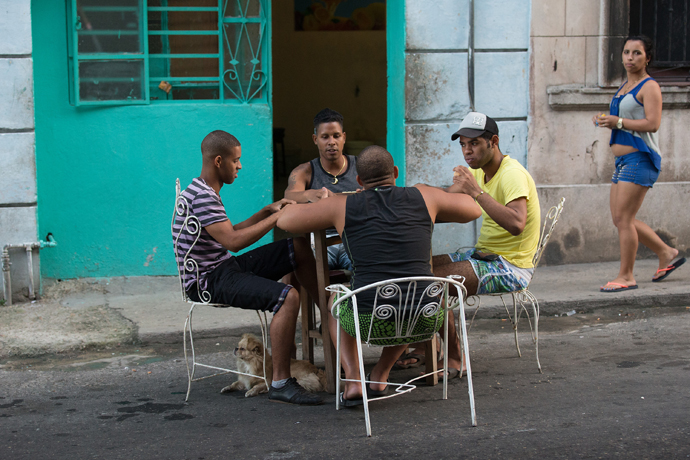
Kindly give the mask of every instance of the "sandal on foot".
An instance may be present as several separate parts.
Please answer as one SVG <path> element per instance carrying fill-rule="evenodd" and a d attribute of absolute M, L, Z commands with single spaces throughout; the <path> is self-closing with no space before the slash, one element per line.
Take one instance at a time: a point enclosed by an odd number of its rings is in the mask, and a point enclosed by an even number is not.
<path fill-rule="evenodd" d="M 663 273 L 663 275 L 657 278 L 653 278 L 651 281 L 656 282 L 660 281 L 664 279 L 669 275 L 676 269 L 685 263 L 686 259 L 685 257 L 682 257 L 673 262 L 665 268 L 657 270 L 655 274 Z"/>
<path fill-rule="evenodd" d="M 390 393 L 390 389 L 389 385 L 385 385 L 387 386 L 382 390 L 375 390 L 370 387 L 370 384 L 367 383 L 366 386 L 367 395 L 369 398 L 373 398 L 377 397 L 386 396 Z M 370 378 L 370 374 L 367 374 L 365 378 L 368 381 Z M 389 383 L 389 380 L 387 380 L 387 383 Z"/>
<path fill-rule="evenodd" d="M 460 370 L 456 368 L 449 367 L 447 372 L 448 374 L 448 380 L 451 380 L 461 375 Z M 439 380 L 442 381 L 444 380 L 445 376 L 439 376 Z M 439 371 L 443 373 L 443 370 Z"/>
<path fill-rule="evenodd" d="M 350 408 L 363 405 L 364 404 L 362 398 L 354 399 L 345 399 L 344 396 L 344 392 L 341 392 L 339 396 L 339 402 L 340 406 Z"/>
<path fill-rule="evenodd" d="M 415 353 L 407 353 L 400 357 L 396 362 L 393 368 L 396 369 L 404 369 L 415 368 L 425 364 L 425 354 Z M 410 360 L 411 359 L 416 359 L 417 361 L 407 364 L 398 364 L 398 362 L 406 360 Z"/>
<path fill-rule="evenodd" d="M 622 291 L 638 289 L 638 285 L 626 285 L 618 283 L 612 282 L 608 282 L 608 283 L 600 288 L 600 292 L 620 292 Z M 611 289 L 610 286 L 618 286 L 616 287 Z"/>

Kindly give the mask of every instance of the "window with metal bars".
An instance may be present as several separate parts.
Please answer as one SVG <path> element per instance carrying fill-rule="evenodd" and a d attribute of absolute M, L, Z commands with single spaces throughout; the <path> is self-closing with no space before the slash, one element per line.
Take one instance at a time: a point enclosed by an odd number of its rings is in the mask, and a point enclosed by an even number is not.
<path fill-rule="evenodd" d="M 141 104 L 182 101 L 214 101 L 222 103 L 267 103 L 269 71 L 268 66 L 268 0 L 67 0 L 71 102 L 76 105 Z"/>
<path fill-rule="evenodd" d="M 690 84 L 690 32 L 689 28 L 690 8 L 690 0 L 630 0 L 629 6 L 630 16 L 629 31 L 631 35 L 643 34 L 651 38 L 655 45 L 655 56 L 647 72 L 661 83 L 685 83 Z"/>

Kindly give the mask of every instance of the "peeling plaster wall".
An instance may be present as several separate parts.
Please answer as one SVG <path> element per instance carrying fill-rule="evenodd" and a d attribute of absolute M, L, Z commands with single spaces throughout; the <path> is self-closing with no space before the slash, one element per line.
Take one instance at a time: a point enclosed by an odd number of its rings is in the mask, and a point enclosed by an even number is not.
<path fill-rule="evenodd" d="M 36 202 L 36 181 L 34 119 L 33 72 L 30 4 L 29 0 L 0 0 L 0 28 L 3 38 L 0 42 L 0 176 L 2 186 L 0 190 L 0 250 L 7 244 L 18 244 L 37 241 Z M 13 301 L 22 301 L 28 296 L 29 274 L 25 249 L 11 249 L 10 254 L 12 264 L 10 273 L 12 279 Z M 39 279 L 39 265 L 38 250 L 34 250 L 33 256 L 35 280 Z M 3 288 L 4 279 L 0 279 L 0 284 Z M 0 299 L 3 295 L 4 288 L 0 293 Z"/>
<path fill-rule="evenodd" d="M 610 180 L 615 161 L 609 149 L 610 130 L 595 128 L 590 120 L 595 113 L 608 112 L 608 102 L 622 80 L 613 76 L 620 73 L 620 55 L 609 56 L 605 51 L 612 40 L 611 49 L 617 49 L 622 26 L 615 21 L 621 21 L 620 14 L 613 19 L 608 12 L 621 10 L 616 0 L 532 0 L 530 79 L 530 119 L 528 164 L 539 190 L 542 207 L 556 203 L 561 196 L 567 197 L 564 211 L 543 260 L 548 264 L 578 263 L 619 260 L 617 232 L 611 221 L 609 206 Z M 690 214 L 685 209 L 690 197 L 690 156 L 686 153 L 690 140 L 690 88 L 662 87 L 664 107 L 659 135 L 662 158 L 662 170 L 658 182 L 648 193 L 637 217 L 650 225 L 665 241 L 687 255 L 690 242 Z M 653 257 L 650 250 L 640 245 L 637 258 Z"/>
<path fill-rule="evenodd" d="M 471 109 L 470 88 L 468 84 L 470 33 L 474 36 L 474 109 L 485 113 L 498 121 L 501 151 L 527 166 L 528 109 L 530 1 L 490 0 L 474 1 L 474 27 L 469 23 L 471 0 L 438 0 L 431 9 L 428 2 L 420 0 L 405 0 L 406 39 L 405 68 L 405 136 L 406 158 L 405 184 L 410 185 L 421 182 L 433 185 L 449 185 L 452 180 L 452 168 L 459 164 L 465 164 L 458 144 L 450 142 L 450 136 L 457 128 L 461 120 Z M 475 243 L 480 222 L 461 225 L 443 223 L 435 227 L 433 247 L 434 254 L 452 251 L 460 247 L 470 247 Z"/>

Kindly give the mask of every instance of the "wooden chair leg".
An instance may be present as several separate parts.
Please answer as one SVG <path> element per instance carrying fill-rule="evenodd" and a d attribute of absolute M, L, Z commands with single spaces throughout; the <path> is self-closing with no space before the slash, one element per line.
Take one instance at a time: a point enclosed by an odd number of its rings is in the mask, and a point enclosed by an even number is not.
<path fill-rule="evenodd" d="M 425 373 L 433 372 L 433 374 L 426 377 L 426 384 L 430 386 L 437 385 L 439 381 L 439 377 L 437 372 L 438 368 L 437 364 L 438 360 L 438 352 L 437 341 L 435 337 L 432 340 L 425 342 Z"/>
<path fill-rule="evenodd" d="M 314 364 L 314 341 L 310 336 L 310 331 L 314 329 L 314 312 L 313 301 L 308 292 L 304 287 L 300 287 L 300 305 L 302 325 L 302 359 Z"/>

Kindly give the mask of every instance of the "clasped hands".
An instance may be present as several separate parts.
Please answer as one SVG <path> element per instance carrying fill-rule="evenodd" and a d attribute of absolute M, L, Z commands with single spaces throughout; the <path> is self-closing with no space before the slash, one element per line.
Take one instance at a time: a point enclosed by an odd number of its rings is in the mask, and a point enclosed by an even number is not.
<path fill-rule="evenodd" d="M 474 176 L 466 166 L 456 166 L 454 169 L 453 184 L 446 190 L 453 193 L 463 193 L 475 198 L 482 190 L 479 186 Z"/>
<path fill-rule="evenodd" d="M 293 200 L 292 200 L 284 198 L 276 202 L 270 204 L 265 207 L 266 211 L 267 211 L 271 214 L 277 213 L 283 209 L 287 206 L 291 204 L 297 203 Z"/>

